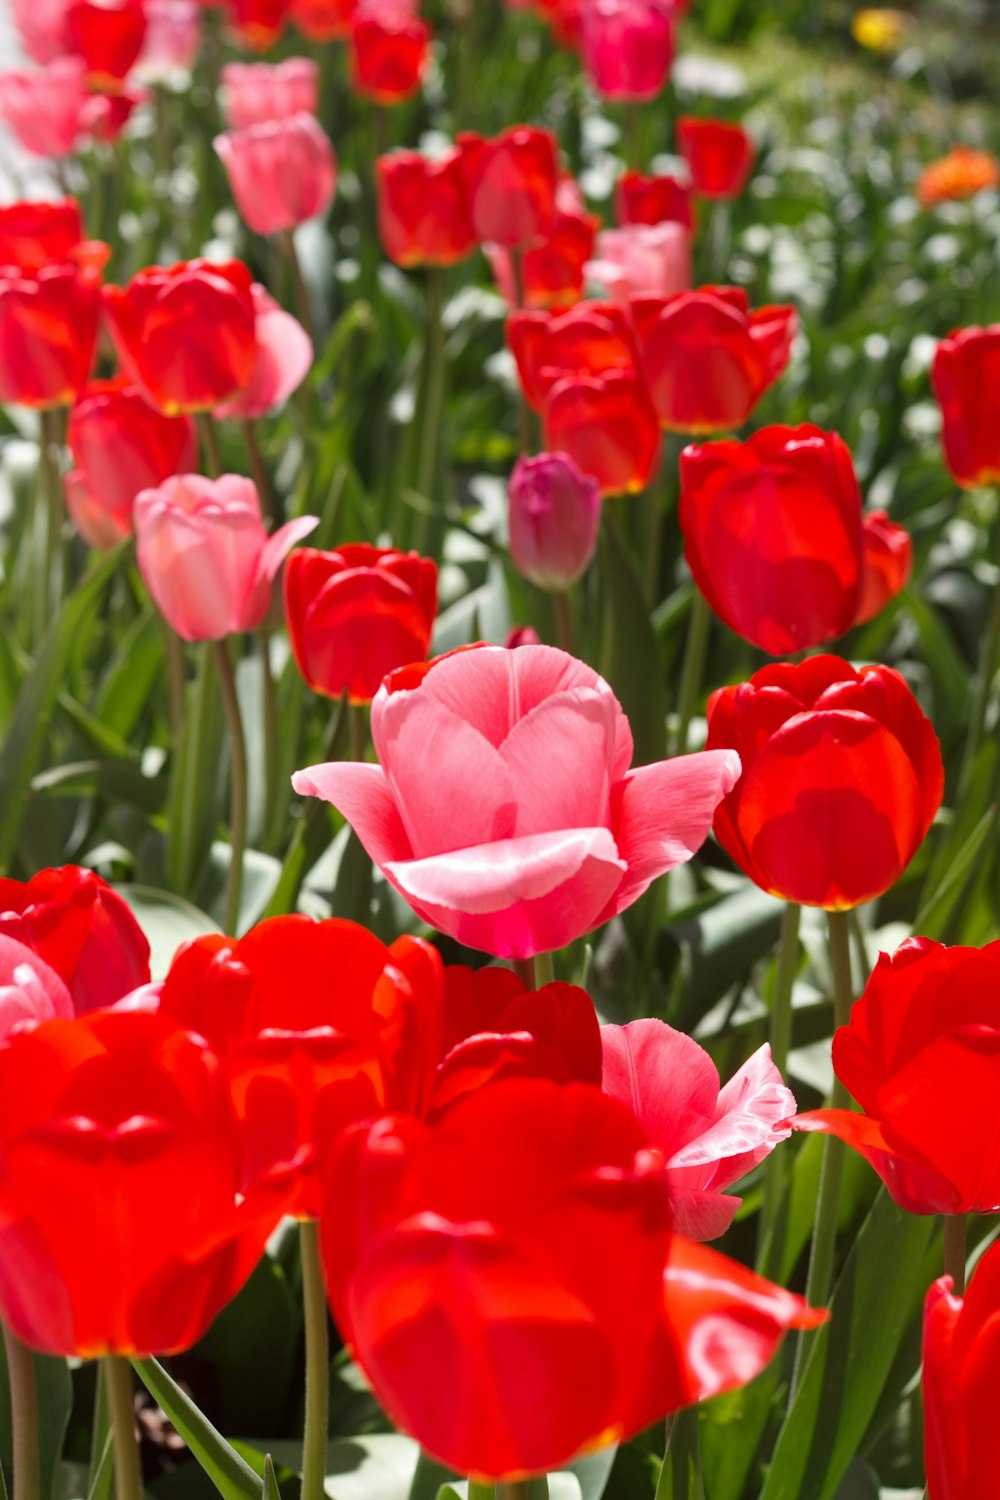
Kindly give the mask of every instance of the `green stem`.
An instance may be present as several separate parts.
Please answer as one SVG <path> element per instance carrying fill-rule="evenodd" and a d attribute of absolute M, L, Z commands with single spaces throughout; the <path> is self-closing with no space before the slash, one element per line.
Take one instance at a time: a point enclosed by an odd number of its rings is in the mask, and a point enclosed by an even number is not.
<path fill-rule="evenodd" d="M 218 437 L 213 416 L 210 411 L 201 411 L 196 414 L 196 422 L 203 452 L 203 458 L 209 478 L 218 479 L 222 473 L 222 460 Z"/>
<path fill-rule="evenodd" d="M 278 703 L 270 652 L 270 633 L 264 627 L 260 633 L 261 691 L 263 714 L 264 771 L 264 817 L 263 824 L 265 843 L 270 846 L 278 794 L 279 752 Z"/>
<path fill-rule="evenodd" d="M 366 761 L 369 743 L 369 725 L 368 716 L 365 705 L 361 703 L 349 703 L 349 711 L 352 752 L 352 756 L 355 761 Z"/>
<path fill-rule="evenodd" d="M 569 591 L 558 591 L 553 596 L 553 604 L 555 619 L 555 632 L 557 644 L 560 649 L 570 654 L 573 652 L 573 630 Z"/>
<path fill-rule="evenodd" d="M 545 1474 L 515 1481 L 497 1481 L 495 1489 L 496 1500 L 548 1500 L 549 1493 L 547 1476 Z"/>
<path fill-rule="evenodd" d="M 246 747 L 233 664 L 227 641 L 220 640 L 212 643 L 215 662 L 229 735 L 231 760 L 231 796 L 230 803 L 231 849 L 226 885 L 224 930 L 235 937 L 238 926 L 246 833 L 247 795 L 247 768 Z"/>
<path fill-rule="evenodd" d="M 274 500 L 267 471 L 257 439 L 255 425 L 251 419 L 245 419 L 242 423 L 242 430 L 250 463 L 251 471 L 259 498 L 262 517 L 266 523 L 274 520 L 275 514 Z"/>
<path fill-rule="evenodd" d="M 441 267 L 430 267 L 427 274 L 426 294 L 425 365 L 426 397 L 416 479 L 418 493 L 425 498 L 431 499 L 437 465 L 439 438 L 444 399 L 444 384 L 445 368 L 443 326 L 442 318 L 445 298 L 445 273 Z"/>
<path fill-rule="evenodd" d="M 142 1479 L 135 1433 L 135 1419 L 131 1368 L 128 1360 L 118 1356 L 107 1355 L 103 1358 L 102 1363 L 114 1437 L 116 1500 L 142 1500 Z"/>
<path fill-rule="evenodd" d="M 626 157 L 629 166 L 634 170 L 639 171 L 643 170 L 643 154 L 640 106 L 636 101 L 630 100 L 624 104 L 625 120 L 625 134 Z"/>
<path fill-rule="evenodd" d="M 959 804 L 964 800 L 976 755 L 982 740 L 994 681 L 1000 664 L 1000 579 L 994 587 L 987 629 L 982 643 L 972 707 L 969 732 L 965 747 L 959 782 Z M 1000 516 L 998 516 L 994 552 L 1000 552 Z"/>
<path fill-rule="evenodd" d="M 770 1041 L 772 1060 L 780 1073 L 785 1077 L 792 1036 L 792 993 L 799 960 L 799 935 L 801 907 L 789 901 L 783 910 L 778 963 L 771 1004 Z M 768 1157 L 765 1172 L 762 1208 L 758 1236 L 757 1265 L 761 1270 L 769 1263 L 775 1223 L 786 1178 L 784 1154 L 775 1149 Z"/>
<path fill-rule="evenodd" d="M 183 642 L 163 616 L 160 616 L 164 646 L 169 692 L 171 739 L 174 752 L 179 753 L 183 731 L 185 699 L 185 662 Z"/>
<path fill-rule="evenodd" d="M 966 1284 L 967 1236 L 967 1216 L 962 1214 L 944 1216 L 944 1244 L 943 1265 L 944 1273 L 952 1278 L 954 1294 L 960 1297 L 964 1295 Z"/>
<path fill-rule="evenodd" d="M 523 959 L 511 959 L 511 965 L 512 969 L 527 989 L 533 990 L 537 988 L 536 965 L 535 957 Z"/>
<path fill-rule="evenodd" d="M 660 482 L 654 479 L 637 501 L 643 507 L 641 514 L 643 581 L 647 604 L 652 609 L 658 602 L 662 530 L 661 491 Z"/>
<path fill-rule="evenodd" d="M 677 727 L 674 754 L 683 754 L 687 752 L 689 732 L 703 677 L 712 615 L 709 606 L 700 591 L 695 587 L 693 597 L 678 698 Z"/>
<path fill-rule="evenodd" d="M 283 232 L 281 237 L 292 275 L 298 318 L 308 335 L 315 351 L 315 325 L 309 292 L 305 280 L 294 237 L 294 231 L 290 229 Z"/>
<path fill-rule="evenodd" d="M 305 1401 L 305 1421 L 301 1500 L 324 1500 L 329 1416 L 329 1338 L 327 1309 L 319 1244 L 319 1225 L 315 1219 L 300 1222 L 300 1244 L 302 1271 L 306 1358 Z"/>
<path fill-rule="evenodd" d="M 13 1447 L 13 1500 L 40 1500 L 40 1465 L 37 1388 L 33 1354 L 4 1323 L 3 1334 L 10 1392 Z"/>
<path fill-rule="evenodd" d="M 45 478 L 46 538 L 47 613 L 55 614 L 61 601 L 63 582 L 63 554 L 62 547 L 63 507 L 59 458 L 60 440 L 58 413 L 53 407 L 40 412 L 41 430 L 41 460 Z"/>

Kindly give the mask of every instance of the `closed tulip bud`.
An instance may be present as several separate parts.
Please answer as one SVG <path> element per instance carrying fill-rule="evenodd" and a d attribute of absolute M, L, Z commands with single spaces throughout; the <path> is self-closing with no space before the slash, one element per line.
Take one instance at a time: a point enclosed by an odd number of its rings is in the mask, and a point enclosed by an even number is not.
<path fill-rule="evenodd" d="M 66 12 L 66 28 L 71 50 L 84 60 L 90 86 L 115 91 L 140 56 L 146 30 L 146 16 L 144 0 L 69 0 Z"/>
<path fill-rule="evenodd" d="M 508 520 L 511 557 L 519 571 L 532 582 L 547 590 L 565 590 L 587 569 L 596 549 L 601 509 L 601 494 L 596 479 L 581 472 L 572 459 L 561 453 L 544 453 L 534 458 L 520 458 L 510 479 Z"/>
<path fill-rule="evenodd" d="M 291 521 L 269 537 L 264 530 L 256 488 L 250 480 L 230 474 L 213 481 L 197 475 L 179 475 L 137 496 L 134 511 L 138 563 L 145 583 L 167 622 L 187 641 L 215 640 L 260 626 L 270 607 L 272 584 L 289 550 L 319 523 L 316 517 L 304 516 Z"/>
<path fill-rule="evenodd" d="M 316 114 L 318 100 L 319 74 L 317 64 L 309 58 L 294 57 L 277 64 L 228 62 L 221 71 L 221 101 L 227 125 L 231 131 L 240 131 L 252 126 L 304 113 Z"/>
<path fill-rule="evenodd" d="M 384 251 L 399 266 L 449 266 L 467 257 L 475 247 L 458 150 L 454 148 L 438 158 L 428 158 L 415 151 L 403 150 L 380 156 L 376 161 L 376 182 L 378 197 L 378 228 Z"/>
<path fill-rule="evenodd" d="M 214 146 L 226 170 L 230 186 L 242 217 L 255 234 L 268 235 L 283 232 L 326 212 L 334 196 L 337 169 L 333 145 L 313 115 L 304 112 L 278 120 L 269 121 L 215 137 Z"/>
<path fill-rule="evenodd" d="M 215 408 L 215 416 L 221 420 L 255 420 L 281 407 L 307 376 L 312 365 L 313 349 L 310 337 L 300 323 L 274 300 L 262 285 L 255 283 L 251 288 L 255 315 L 256 358 L 248 384 L 234 397 Z"/>
<path fill-rule="evenodd" d="M 795 665 L 772 665 L 756 673 L 747 683 L 716 691 L 708 701 L 708 748 L 739 748 L 744 773 L 718 809 L 713 828 L 724 849 L 757 885 L 782 899 L 840 912 L 884 894 L 906 868 L 930 827 L 943 796 L 943 769 L 938 738 L 900 674 L 879 664 L 858 670 L 835 656 L 815 656 Z"/>
<path fill-rule="evenodd" d="M 942 436 L 945 459 L 956 481 L 964 487 L 1000 485 L 1000 323 L 987 327 L 970 327 L 954 331 L 938 344 L 932 367 L 932 384 L 943 415 Z"/>
<path fill-rule="evenodd" d="M 640 224 L 653 225 L 669 222 L 679 223 L 690 231 L 695 227 L 691 187 L 670 175 L 647 177 L 637 172 L 627 171 L 618 181 L 615 191 L 615 213 L 619 225 Z"/>
<path fill-rule="evenodd" d="M 431 29 L 424 21 L 403 11 L 392 10 L 387 14 L 364 14 L 355 21 L 351 36 L 351 84 L 357 93 L 381 105 L 395 105 L 403 102 L 419 89 L 430 60 Z"/>
<path fill-rule="evenodd" d="M 197 260 L 141 270 L 124 289 L 110 286 L 104 289 L 105 309 L 112 338 L 124 369 L 159 409 L 169 414 L 210 409 L 248 384 L 257 358 L 252 280 L 248 269 L 237 260 L 219 264 Z"/>
<path fill-rule="evenodd" d="M 940 1277 L 927 1292 L 924 1309 L 922 1372 L 925 1466 L 930 1500 L 981 1500 L 1000 1491 L 1000 1456 L 995 1433 L 996 1390 L 1000 1377 L 1000 1245 L 992 1244 L 979 1261 L 964 1299 L 954 1295 L 951 1276 Z"/>
<path fill-rule="evenodd" d="M 597 235 L 595 258 L 584 267 L 587 280 L 603 290 L 609 297 L 626 304 L 632 296 L 645 294 L 672 296 L 687 289 L 691 282 L 691 247 L 689 231 L 681 224 L 669 222 L 650 226 L 640 224 L 605 230 Z"/>
<path fill-rule="evenodd" d="M 61 56 L 40 69 L 11 71 L 0 74 L 0 116 L 7 124 L 20 145 L 30 154 L 57 159 L 71 154 L 82 132 L 82 114 L 87 101 L 86 66 L 81 58 Z"/>
<path fill-rule="evenodd" d="M 546 450 L 568 454 L 585 473 L 595 476 L 603 495 L 634 493 L 646 488 L 660 461 L 660 437 L 655 413 L 635 372 L 615 369 L 599 375 L 569 375 L 559 380 L 547 393 L 541 419 Z"/>
<path fill-rule="evenodd" d="M 291 14 L 294 24 L 303 35 L 314 41 L 345 40 L 350 36 L 359 0 L 292 0 Z"/>
<path fill-rule="evenodd" d="M 557 145 L 551 132 L 517 124 L 491 140 L 469 133 L 457 136 L 473 231 L 479 241 L 523 250 L 550 234 L 554 225 L 559 177 Z"/>
<path fill-rule="evenodd" d="M 101 292 L 98 277 L 91 269 L 63 263 L 21 273 L 12 267 L 0 267 L 0 401 L 43 409 L 69 404 L 86 382 L 93 362 L 98 330 Z"/>
<path fill-rule="evenodd" d="M 740 124 L 687 116 L 677 121 L 677 143 L 690 171 L 694 193 L 709 199 L 731 199 L 741 195 L 753 168 L 756 152 L 753 140 Z"/>
<path fill-rule="evenodd" d="M 256 52 L 265 52 L 270 49 L 283 33 L 289 17 L 292 0 L 229 0 L 230 18 L 233 29 L 245 46 Z"/>
<path fill-rule="evenodd" d="M 79 202 L 72 197 L 55 202 L 20 201 L 0 209 L 0 266 L 13 266 L 26 271 L 38 271 L 46 264 L 70 262 L 83 240 L 83 225 Z"/>
<path fill-rule="evenodd" d="M 862 595 L 855 621 L 859 625 L 875 617 L 906 586 L 912 571 L 912 542 L 908 532 L 890 519 L 884 510 L 869 512 L 863 519 L 863 570 Z"/>
<path fill-rule="evenodd" d="M 371 702 L 387 673 L 427 657 L 437 605 L 437 566 L 430 558 L 354 543 L 329 552 L 303 548 L 292 557 L 285 578 L 285 607 L 292 648 L 301 673 L 313 690 L 338 699 L 346 690 L 352 702 Z"/>
<path fill-rule="evenodd" d="M 191 73 L 199 51 L 201 6 L 195 0 L 145 0 L 147 24 L 143 46 L 134 73 L 144 84 L 174 83 Z"/>
<path fill-rule="evenodd" d="M 582 49 L 584 66 L 598 94 L 611 101 L 650 101 L 658 95 L 667 81 L 674 50 L 674 8 L 670 0 L 590 0 L 582 9 Z"/>

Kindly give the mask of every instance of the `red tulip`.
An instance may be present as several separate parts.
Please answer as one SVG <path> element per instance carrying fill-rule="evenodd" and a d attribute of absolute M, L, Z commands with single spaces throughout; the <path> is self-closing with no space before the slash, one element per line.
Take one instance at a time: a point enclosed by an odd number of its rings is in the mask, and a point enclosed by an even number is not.
<path fill-rule="evenodd" d="M 635 171 L 628 171 L 618 181 L 615 191 L 615 211 L 619 225 L 638 224 L 654 225 L 666 222 L 678 222 L 690 231 L 694 229 L 694 213 L 690 186 L 669 175 L 647 177 Z"/>
<path fill-rule="evenodd" d="M 347 690 L 351 702 L 371 702 L 387 673 L 427 657 L 437 605 L 437 568 L 432 559 L 358 543 L 327 552 L 302 548 L 291 558 L 285 577 L 285 607 L 292 648 L 301 673 L 313 690 L 337 699 Z"/>
<path fill-rule="evenodd" d="M 559 172 L 556 140 L 550 132 L 519 124 L 488 140 L 468 132 L 457 137 L 474 235 L 480 240 L 514 249 L 526 249 L 551 234 L 555 221 Z"/>
<path fill-rule="evenodd" d="M 858 625 L 873 618 L 906 586 L 912 571 L 912 542 L 908 532 L 890 519 L 885 511 L 876 509 L 863 517 L 863 572 L 862 595 L 855 621 Z"/>
<path fill-rule="evenodd" d="M 717 120 L 683 116 L 677 122 L 677 141 L 679 150 L 687 162 L 695 193 L 709 199 L 731 199 L 741 194 L 753 168 L 756 152 L 754 142 L 741 125 Z"/>
<path fill-rule="evenodd" d="M 884 893 L 903 871 L 923 839 L 940 805 L 943 791 L 941 752 L 935 733 L 900 674 L 885 666 L 854 667 L 834 656 L 816 656 L 796 665 L 774 665 L 757 672 L 748 683 L 714 692 L 708 703 L 708 748 L 736 748 L 744 764 L 742 777 L 716 813 L 714 830 L 719 841 L 744 872 L 761 887 L 786 900 L 836 910 L 847 909 Z"/>
<path fill-rule="evenodd" d="M 169 414 L 210 409 L 248 384 L 257 358 L 251 272 L 238 260 L 215 264 L 202 259 L 139 271 L 126 288 L 106 287 L 104 293 L 106 314 L 122 366 L 155 406 Z"/>
<path fill-rule="evenodd" d="M 233 132 L 253 126 L 303 113 L 317 114 L 319 75 L 318 65 L 312 59 L 293 57 L 276 64 L 230 62 L 221 70 L 222 104 L 227 126 Z"/>
<path fill-rule="evenodd" d="M 232 26 L 242 43 L 254 51 L 262 53 L 268 51 L 281 36 L 289 18 L 292 0 L 228 0 Z"/>
<path fill-rule="evenodd" d="M 87 69 L 88 82 L 92 88 L 116 90 L 140 56 L 146 29 L 145 0 L 70 0 L 65 11 L 67 36 L 71 51 L 83 58 Z"/>
<path fill-rule="evenodd" d="M 55 202 L 19 201 L 0 209 L 0 266 L 16 267 L 24 271 L 38 271 L 47 265 L 70 262 L 83 240 L 83 225 L 80 206 L 76 199 L 68 197 Z"/>
<path fill-rule="evenodd" d="M 308 376 L 313 362 L 312 340 L 300 323 L 274 300 L 262 285 L 254 283 L 251 289 L 255 318 L 256 357 L 249 383 L 236 395 L 215 408 L 214 416 L 220 420 L 255 420 L 281 407 Z"/>
<path fill-rule="evenodd" d="M 964 487 L 1000 485 L 1000 323 L 984 328 L 972 327 L 954 331 L 937 346 L 932 368 L 932 381 L 943 419 L 942 438 L 946 461 L 957 482 Z"/>
<path fill-rule="evenodd" d="M 256 233 L 266 236 L 290 230 L 309 219 L 325 214 L 333 199 L 338 166 L 330 139 L 312 114 L 302 112 L 216 136 L 213 145 L 225 168 L 233 196 L 244 222 Z"/>
<path fill-rule="evenodd" d="M 510 305 L 537 308 L 555 307 L 575 302 L 582 293 L 585 268 L 593 252 L 595 232 L 600 220 L 587 212 L 574 181 L 565 178 L 557 190 L 556 213 L 550 233 L 540 242 L 520 254 L 519 277 L 515 270 L 514 252 L 500 244 L 487 244 L 484 248 L 500 290 Z"/>
<path fill-rule="evenodd" d="M 382 105 L 394 105 L 403 102 L 419 89 L 430 59 L 431 28 L 425 21 L 401 11 L 393 10 L 388 13 L 364 14 L 356 20 L 351 35 L 351 83 L 356 92 Z"/>
<path fill-rule="evenodd" d="M 764 392 L 780 377 L 787 365 L 797 326 L 796 310 L 787 306 L 765 307 L 751 313 L 745 291 L 731 287 L 708 287 L 667 298 L 644 296 L 634 298 L 631 305 L 642 373 L 662 426 L 668 430 L 701 434 L 731 431 L 743 425 Z"/>
<path fill-rule="evenodd" d="M 31 948 L 63 980 L 70 992 L 76 1014 L 111 1005 L 149 980 L 150 946 L 125 900 L 94 872 L 78 866 L 42 870 L 26 883 L 11 879 L 0 880 L 0 932 Z"/>
<path fill-rule="evenodd" d="M 697 585 L 715 613 L 733 630 L 772 655 L 787 655 L 845 633 L 855 621 L 861 596 L 863 548 L 861 496 L 848 447 L 837 434 L 805 426 L 762 428 L 743 443 L 731 440 L 686 448 L 682 454 L 679 517 L 688 562 Z"/>
<path fill-rule="evenodd" d="M 123 89 L 115 93 L 94 93 L 89 96 L 81 114 L 81 125 L 85 132 L 96 141 L 108 144 L 115 142 L 121 134 L 136 108 L 147 102 L 150 96 L 147 91 L 141 89 L 135 90 Z"/>
<path fill-rule="evenodd" d="M 441 964 L 435 950 L 420 940 L 403 936 L 388 948 L 356 923 L 293 916 L 262 921 L 238 942 L 218 935 L 198 939 L 179 950 L 164 984 L 159 1009 L 184 1026 L 207 1037 L 220 1056 L 239 1125 L 245 1186 L 290 1167 L 299 1183 L 294 1212 L 314 1218 L 319 1213 L 316 1156 L 342 1127 L 392 1108 L 421 1109 L 439 1049 L 442 1023 Z M 289 987 L 289 973 L 300 973 L 303 982 Z"/>
<path fill-rule="evenodd" d="M 48 1353 L 89 1358 L 108 1353 L 132 1356 L 174 1352 L 191 1346 L 251 1273 L 287 1204 L 287 1188 L 278 1181 L 238 1199 L 236 1127 L 217 1060 L 205 1043 L 160 1014 L 111 1010 L 71 1020 L 53 1020 L 11 1038 L 0 1050 L 0 1145 L 5 1165 L 0 1189 L 0 1310 L 5 1321 L 27 1345 Z"/>
<path fill-rule="evenodd" d="M 952 1277 L 941 1277 L 927 1292 L 924 1313 L 922 1384 L 924 1407 L 924 1454 L 930 1500 L 984 1500 L 1000 1491 L 1000 1458 L 995 1429 L 996 1390 L 1000 1376 L 1000 1246 L 994 1244 L 986 1251 L 975 1270 L 964 1300 L 952 1295 Z"/>
<path fill-rule="evenodd" d="M 80 393 L 68 419 L 67 442 L 77 467 L 65 476 L 66 501 L 75 525 L 89 545 L 106 549 L 133 533 L 132 505 L 141 490 L 155 486 L 171 475 L 195 468 L 198 444 L 190 417 L 167 417 L 150 405 L 138 389 L 121 376 L 113 380 L 92 382 Z"/>
<path fill-rule="evenodd" d="M 547 394 L 553 385 L 566 376 L 602 376 L 614 371 L 635 374 L 635 348 L 627 316 L 619 307 L 601 301 L 583 301 L 560 313 L 516 312 L 507 319 L 507 341 L 516 361 L 525 398 L 536 411 L 541 411 Z"/>
<path fill-rule="evenodd" d="M 0 74 L 0 116 L 7 124 L 20 145 L 31 154 L 58 159 L 70 155 L 83 132 L 82 115 L 88 99 L 85 84 L 87 67 L 79 57 L 59 56 L 41 69 L 9 71 Z"/>
<path fill-rule="evenodd" d="M 376 158 L 376 184 L 378 192 L 378 228 L 384 250 L 391 259 L 403 267 L 426 265 L 445 266 L 455 264 L 470 254 L 475 247 L 458 150 L 454 148 L 435 160 L 414 151 L 398 151 Z"/>
<path fill-rule="evenodd" d="M 46 266 L 36 271 L 19 271 L 13 267 L 0 267 L 0 401 L 41 409 L 69 404 L 87 379 L 93 362 L 98 330 L 101 292 L 98 275 L 90 268 L 67 263 Z"/>
<path fill-rule="evenodd" d="M 329 800 L 345 814 L 378 867 L 423 918 L 458 941 L 503 957 L 525 957 L 564 946 L 635 902 L 657 876 L 690 858 L 704 840 L 714 810 L 739 773 L 735 754 L 685 756 L 629 770 L 633 746 L 628 724 L 607 683 L 583 663 L 554 648 L 475 646 L 394 672 L 385 680 L 372 705 L 372 734 L 380 765 L 334 762 L 295 773 L 295 790 Z"/>
<path fill-rule="evenodd" d="M 291 12 L 292 20 L 300 32 L 311 40 L 323 42 L 338 39 L 343 40 L 350 36 L 356 11 L 358 7 L 358 0 L 292 0 Z"/>
<path fill-rule="evenodd" d="M 603 98 L 614 101 L 648 101 L 654 99 L 666 84 L 674 51 L 674 7 L 670 0 L 590 0 L 581 10 L 582 57 L 585 69 L 597 92 Z"/>
<path fill-rule="evenodd" d="M 508 527 L 511 558 L 519 572 L 540 587 L 558 591 L 566 589 L 583 574 L 595 554 L 600 520 L 602 495 L 594 478 L 583 473 L 568 455 L 544 453 L 532 458 L 520 458 L 508 485 Z"/>
<path fill-rule="evenodd" d="M 865 1156 L 882 1178 L 895 1200 L 910 1213 L 1000 1212 L 1000 1162 L 994 1144 L 997 1091 L 1000 1087 L 1000 941 L 982 948 L 946 947 L 924 938 L 906 939 L 894 955 L 881 954 L 861 999 L 854 1005 L 849 1025 L 836 1031 L 833 1047 L 834 1070 L 865 1113 L 839 1109 L 813 1111 L 796 1118 L 797 1128 L 834 1133 Z"/>
<path fill-rule="evenodd" d="M 545 448 L 569 455 L 583 472 L 595 476 L 603 494 L 635 493 L 645 488 L 657 469 L 661 452 L 656 416 L 636 375 L 623 370 L 612 370 L 603 375 L 571 375 L 560 380 L 548 391 L 542 416 Z"/>

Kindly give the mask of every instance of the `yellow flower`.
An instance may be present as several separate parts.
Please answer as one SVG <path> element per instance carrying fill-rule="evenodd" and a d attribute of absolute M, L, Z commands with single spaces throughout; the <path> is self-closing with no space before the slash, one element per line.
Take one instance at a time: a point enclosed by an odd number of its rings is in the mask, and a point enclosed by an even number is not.
<path fill-rule="evenodd" d="M 880 9 L 873 8 L 861 10 L 855 13 L 852 24 L 852 35 L 859 44 L 870 50 L 881 53 L 891 53 L 897 49 L 904 35 L 907 19 L 903 13 L 894 9 Z"/>

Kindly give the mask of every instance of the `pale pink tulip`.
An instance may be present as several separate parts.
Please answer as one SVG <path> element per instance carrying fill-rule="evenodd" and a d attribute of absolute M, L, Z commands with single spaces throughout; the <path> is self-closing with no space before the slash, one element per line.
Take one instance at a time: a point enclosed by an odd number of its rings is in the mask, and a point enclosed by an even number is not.
<path fill-rule="evenodd" d="M 318 101 L 319 71 L 316 63 L 306 58 L 294 57 L 277 64 L 259 63 L 229 63 L 222 68 L 222 108 L 230 131 L 239 131 L 254 125 L 287 118 L 302 112 L 316 115 Z"/>
<path fill-rule="evenodd" d="M 79 57 L 60 57 L 41 69 L 11 71 L 0 74 L 0 115 L 7 123 L 21 146 L 30 153 L 44 157 L 61 158 L 71 153 L 82 130 L 82 118 L 88 97 L 85 86 L 86 64 Z"/>
<path fill-rule="evenodd" d="M 25 51 L 32 60 L 45 65 L 69 53 L 66 16 L 69 0 L 11 0 L 11 15 Z"/>
<path fill-rule="evenodd" d="M 597 236 L 594 258 L 583 267 L 586 278 L 619 303 L 627 304 L 630 296 L 648 294 L 668 296 L 690 289 L 692 276 L 690 231 L 678 222 L 666 222 L 656 225 L 633 224 L 601 231 Z"/>
<path fill-rule="evenodd" d="M 178 475 L 136 496 L 134 514 L 138 564 L 148 589 L 168 623 L 187 641 L 219 639 L 258 626 L 269 611 L 272 583 L 292 546 L 311 532 L 319 521 L 313 516 L 295 518 L 269 537 L 264 530 L 257 491 L 250 479 L 230 474 L 213 481 L 197 475 Z"/>
<path fill-rule="evenodd" d="M 307 376 L 312 365 L 313 349 L 309 336 L 300 323 L 274 300 L 262 285 L 255 284 L 251 288 L 255 315 L 256 362 L 248 385 L 233 398 L 215 409 L 215 416 L 220 419 L 254 420 L 282 406 Z"/>
<path fill-rule="evenodd" d="M 148 84 L 167 82 L 191 72 L 199 50 L 201 6 L 194 0 L 146 0 L 146 31 L 141 54 L 135 68 L 136 77 Z"/>
<path fill-rule="evenodd" d="M 225 167 L 236 204 L 247 225 L 258 234 L 269 235 L 288 230 L 326 211 L 334 197 L 337 169 L 333 145 L 313 115 L 301 112 L 284 119 L 266 122 L 215 137 L 214 146 Z"/>
<path fill-rule="evenodd" d="M 673 56 L 675 8 L 671 0 L 585 0 L 580 12 L 583 64 L 597 92 L 606 99 L 620 101 L 646 101 L 655 97 L 666 84 Z"/>
<path fill-rule="evenodd" d="M 27 946 L 4 934 L 0 934 L 0 1041 L 5 1040 L 16 1029 L 26 1024 L 36 1023 L 57 1017 L 70 1018 L 74 1013 L 72 999 L 65 983 L 53 969 Z"/>
<path fill-rule="evenodd" d="M 740 774 L 740 759 L 734 752 L 693 754 L 630 770 L 633 747 L 628 721 L 609 687 L 590 667 L 559 650 L 543 646 L 504 647 L 476 646 L 388 675 L 372 703 L 372 736 L 380 764 L 334 763 L 310 767 L 293 776 L 295 790 L 333 802 L 350 822 L 373 860 L 421 917 L 456 940 L 502 957 L 524 958 L 566 945 L 633 903 L 657 876 L 690 858 L 708 835 L 715 808 Z"/>
<path fill-rule="evenodd" d="M 644 1019 L 622 1026 L 602 1026 L 603 1090 L 628 1105 L 646 1130 L 650 1144 L 662 1154 L 668 1169 L 675 1230 L 700 1241 L 717 1238 L 728 1229 L 741 1200 L 723 1192 L 765 1158 L 779 1142 L 789 1137 L 796 1103 L 772 1061 L 768 1044 L 763 1045 L 723 1088 L 711 1056 L 693 1040 L 658 1020 Z"/>

